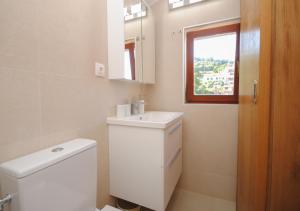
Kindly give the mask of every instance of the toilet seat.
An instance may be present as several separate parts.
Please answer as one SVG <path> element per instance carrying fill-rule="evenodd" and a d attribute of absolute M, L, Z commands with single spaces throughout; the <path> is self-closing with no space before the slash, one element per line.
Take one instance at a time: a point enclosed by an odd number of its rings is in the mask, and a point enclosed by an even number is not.
<path fill-rule="evenodd" d="M 121 211 L 121 210 L 107 205 L 101 211 Z M 100 210 L 99 211 L 100 211 Z"/>

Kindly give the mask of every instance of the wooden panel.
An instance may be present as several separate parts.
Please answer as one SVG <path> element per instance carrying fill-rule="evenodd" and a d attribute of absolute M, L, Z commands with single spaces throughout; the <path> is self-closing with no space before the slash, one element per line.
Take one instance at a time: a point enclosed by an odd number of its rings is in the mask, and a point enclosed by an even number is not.
<path fill-rule="evenodd" d="M 239 132 L 238 155 L 238 179 L 237 202 L 237 211 L 266 211 L 267 193 L 268 163 L 269 135 L 270 94 L 270 63 L 271 41 L 270 37 L 271 27 L 271 0 L 241 0 L 241 36 L 240 69 L 240 95 L 239 118 Z M 253 104 L 253 84 L 254 80 L 258 80 L 258 93 L 257 104 Z"/>
<path fill-rule="evenodd" d="M 274 10 L 275 10 L 273 35 L 274 51 L 272 63 L 273 79 L 273 89 L 272 102 L 273 106 L 272 119 L 273 124 L 272 139 L 273 140 L 272 155 L 271 197 L 270 208 L 271 211 L 300 211 L 300 96 L 299 92 L 300 88 L 300 4 L 299 0 L 274 0 L 275 4 Z"/>

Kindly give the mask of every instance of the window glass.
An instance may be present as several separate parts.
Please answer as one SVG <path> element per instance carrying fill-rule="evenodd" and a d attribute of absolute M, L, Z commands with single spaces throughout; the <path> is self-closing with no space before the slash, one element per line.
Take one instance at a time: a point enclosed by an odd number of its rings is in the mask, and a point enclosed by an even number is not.
<path fill-rule="evenodd" d="M 204 1 L 202 0 L 169 0 L 169 7 L 171 10 L 174 9 L 190 5 L 200 2 Z"/>
<path fill-rule="evenodd" d="M 231 33 L 222 35 L 207 37 L 202 37 L 194 39 L 194 95 L 234 95 L 234 76 L 235 68 L 236 46 L 236 33 Z"/>

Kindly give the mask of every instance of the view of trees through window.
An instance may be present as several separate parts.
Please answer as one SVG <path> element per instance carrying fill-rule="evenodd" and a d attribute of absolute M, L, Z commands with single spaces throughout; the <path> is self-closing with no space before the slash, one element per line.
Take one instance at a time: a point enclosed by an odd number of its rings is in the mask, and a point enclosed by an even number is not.
<path fill-rule="evenodd" d="M 201 37 L 194 39 L 194 95 L 234 95 L 235 68 L 236 50 L 236 39 L 237 37 L 236 33 L 231 33 L 227 34 L 208 37 Z"/>

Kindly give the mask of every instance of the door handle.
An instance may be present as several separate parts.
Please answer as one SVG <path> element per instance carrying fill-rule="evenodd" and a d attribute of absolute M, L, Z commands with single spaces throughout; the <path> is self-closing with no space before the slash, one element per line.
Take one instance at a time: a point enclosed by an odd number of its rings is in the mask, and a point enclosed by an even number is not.
<path fill-rule="evenodd" d="M 295 179 L 300 180 L 300 165 L 298 164 L 296 164 L 294 170 L 294 175 Z"/>
<path fill-rule="evenodd" d="M 253 101 L 252 99 L 253 104 L 257 104 L 257 90 L 258 82 L 259 81 L 255 80 L 253 82 Z"/>

